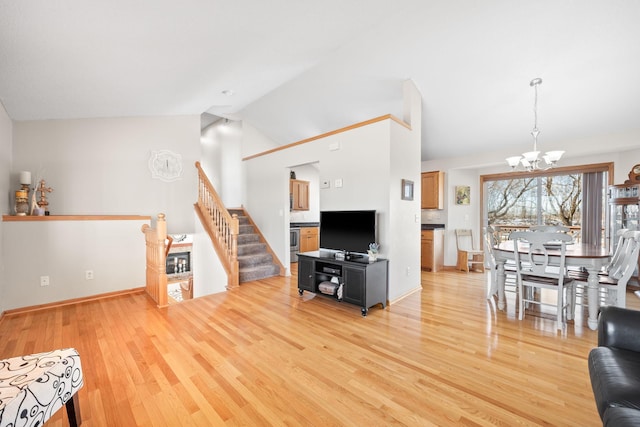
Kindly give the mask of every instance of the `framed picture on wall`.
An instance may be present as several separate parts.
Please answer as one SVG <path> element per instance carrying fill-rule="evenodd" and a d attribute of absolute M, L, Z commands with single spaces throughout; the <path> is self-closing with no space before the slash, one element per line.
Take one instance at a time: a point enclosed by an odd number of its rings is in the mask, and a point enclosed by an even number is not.
<path fill-rule="evenodd" d="M 401 186 L 402 184 L 401 193 L 401 199 L 404 200 L 413 200 L 414 198 L 414 185 L 413 181 L 402 179 Z"/>
<path fill-rule="evenodd" d="M 456 205 L 469 205 L 470 203 L 470 186 L 456 186 L 455 189 L 455 201 Z"/>

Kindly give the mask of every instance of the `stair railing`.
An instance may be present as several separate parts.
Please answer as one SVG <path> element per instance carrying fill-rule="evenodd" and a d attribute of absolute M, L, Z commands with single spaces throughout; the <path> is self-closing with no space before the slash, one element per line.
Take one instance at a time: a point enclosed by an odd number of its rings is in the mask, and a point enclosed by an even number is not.
<path fill-rule="evenodd" d="M 146 292 L 156 303 L 158 307 L 165 307 L 168 303 L 166 265 L 166 258 L 172 239 L 167 243 L 166 225 L 165 214 L 161 213 L 157 215 L 156 228 L 152 228 L 147 224 L 143 224 L 141 230 L 145 236 L 146 250 Z"/>
<path fill-rule="evenodd" d="M 209 236 L 227 274 L 228 280 L 227 288 L 233 288 L 239 286 L 239 267 L 237 250 L 238 246 L 237 239 L 239 231 L 239 221 L 236 214 L 232 215 L 228 212 L 216 191 L 201 167 L 200 162 L 196 162 L 195 165 L 198 172 L 198 200 L 195 205 L 196 211 L 203 225 Z"/>

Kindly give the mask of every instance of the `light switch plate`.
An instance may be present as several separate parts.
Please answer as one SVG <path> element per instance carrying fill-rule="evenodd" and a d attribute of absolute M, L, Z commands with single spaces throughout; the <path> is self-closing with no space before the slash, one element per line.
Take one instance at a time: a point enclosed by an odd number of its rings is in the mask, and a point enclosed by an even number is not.
<path fill-rule="evenodd" d="M 321 180 L 320 183 L 320 188 L 323 189 L 330 188 L 330 180 Z"/>
<path fill-rule="evenodd" d="M 341 179 L 336 179 L 335 182 L 335 187 L 337 188 L 341 188 L 343 185 L 343 180 Z"/>

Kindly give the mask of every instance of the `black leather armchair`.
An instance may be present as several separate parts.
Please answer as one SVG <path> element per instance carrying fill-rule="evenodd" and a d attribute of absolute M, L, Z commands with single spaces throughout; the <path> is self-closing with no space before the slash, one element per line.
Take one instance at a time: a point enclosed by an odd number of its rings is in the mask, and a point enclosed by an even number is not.
<path fill-rule="evenodd" d="M 640 426 L 640 311 L 631 310 L 612 306 L 606 306 L 601 309 L 598 327 L 598 347 L 591 350 L 588 361 L 591 383 L 598 411 L 604 426 Z"/>

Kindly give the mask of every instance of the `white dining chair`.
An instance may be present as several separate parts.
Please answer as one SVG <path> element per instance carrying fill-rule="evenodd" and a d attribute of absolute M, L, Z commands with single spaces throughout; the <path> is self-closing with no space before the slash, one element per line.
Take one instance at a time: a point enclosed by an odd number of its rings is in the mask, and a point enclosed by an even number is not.
<path fill-rule="evenodd" d="M 483 245 L 485 266 L 485 270 L 489 272 L 489 285 L 487 288 L 487 300 L 497 293 L 497 266 L 494 247 L 498 245 L 498 241 L 497 234 L 491 226 L 483 227 L 484 244 Z M 516 292 L 516 281 L 515 268 L 512 262 L 509 262 L 504 265 L 506 277 L 505 278 L 505 290 Z M 511 285 L 508 290 L 507 285 Z"/>
<path fill-rule="evenodd" d="M 615 275 L 621 267 L 621 265 L 624 260 L 624 256 L 626 244 L 627 244 L 625 234 L 629 229 L 621 229 L 617 231 L 616 235 L 618 239 L 614 252 L 609 262 L 602 270 L 599 274 L 599 276 L 606 276 Z M 568 275 L 576 280 L 576 303 L 580 305 L 586 304 L 586 292 L 584 292 L 586 284 L 588 280 L 588 272 L 583 268 L 568 268 Z M 600 289 L 598 296 L 601 304 L 607 304 L 607 291 L 604 289 Z"/>
<path fill-rule="evenodd" d="M 545 305 L 552 305 L 541 299 L 537 299 L 535 289 L 544 289 L 555 290 L 557 294 L 556 303 L 556 329 L 562 329 L 565 324 L 565 319 L 573 319 L 573 313 L 570 308 L 574 306 L 573 299 L 575 295 L 574 280 L 566 276 L 565 261 L 567 243 L 572 243 L 572 236 L 563 233 L 551 232 L 537 232 L 525 231 L 511 233 L 510 239 L 514 241 L 514 258 L 516 262 L 519 319 L 524 319 L 525 306 L 530 304 Z M 551 265 L 549 251 L 559 252 L 559 261 Z"/>
<path fill-rule="evenodd" d="M 492 250 L 496 243 L 496 240 L 493 228 L 491 226 L 483 227 L 484 244 L 483 245 L 485 271 L 489 271 L 489 285 L 487 288 L 487 299 L 491 298 L 495 294 L 497 293 L 497 265 Z"/>
<path fill-rule="evenodd" d="M 626 308 L 626 290 L 628 282 L 635 270 L 638 264 L 638 258 L 640 254 L 640 231 L 631 231 L 627 230 L 621 237 L 616 250 L 616 254 L 619 254 L 615 263 L 609 265 L 609 270 L 603 274 L 599 275 L 599 289 L 602 296 L 601 304 L 608 305 L 614 305 L 622 308 Z M 577 286 L 586 287 L 587 283 L 587 278 L 578 278 L 576 281 Z"/>
<path fill-rule="evenodd" d="M 607 275 L 615 274 L 620 267 L 621 269 L 621 264 L 623 261 L 624 255 L 627 250 L 626 246 L 628 245 L 627 239 L 633 236 L 633 234 L 628 234 L 629 229 L 620 229 L 617 233 L 618 241 L 615 250 L 609 263 L 605 268 L 604 271 Z"/>
<path fill-rule="evenodd" d="M 533 225 L 529 227 L 530 232 L 531 231 L 540 232 L 555 232 L 568 233 L 570 230 L 570 228 L 566 226 L 558 225 Z"/>

